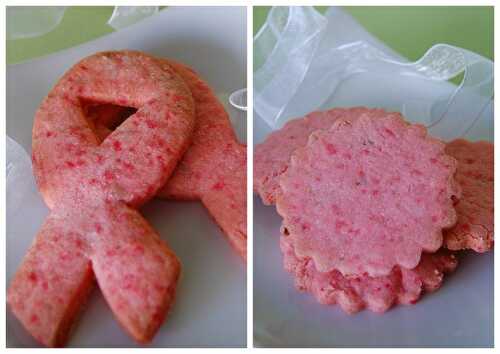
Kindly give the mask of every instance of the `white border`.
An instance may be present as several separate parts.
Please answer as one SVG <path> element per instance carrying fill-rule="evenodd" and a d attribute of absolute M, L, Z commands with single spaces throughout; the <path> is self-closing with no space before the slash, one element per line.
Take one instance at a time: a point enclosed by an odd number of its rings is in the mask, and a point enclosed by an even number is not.
<path fill-rule="evenodd" d="M 248 7 L 247 10 L 247 236 L 247 325 L 247 348 L 253 348 L 253 172 L 253 138 L 253 57 L 253 42 L 252 38 L 253 30 L 253 13 L 252 8 Z"/>
<path fill-rule="evenodd" d="M 262 353 L 303 352 L 305 349 L 261 349 L 253 348 L 253 245 L 252 241 L 253 229 L 253 181 L 252 177 L 253 163 L 252 155 L 253 147 L 253 124 L 252 120 L 253 104 L 253 66 L 253 17 L 252 6 L 261 6 L 280 5 L 284 6 L 297 5 L 314 5 L 321 6 L 342 5 L 346 6 L 369 5 L 399 6 L 406 5 L 431 6 L 494 6 L 496 2 L 483 0 L 469 1 L 456 0 L 452 1 L 434 1 L 430 0 L 410 1 L 350 1 L 336 0 L 322 1 L 269 0 L 265 1 L 260 0 L 192 1 L 176 0 L 166 1 L 158 1 L 142 0 L 139 5 L 182 6 L 247 6 L 247 80 L 248 90 L 247 149 L 247 167 L 249 172 L 247 176 L 248 214 L 248 236 L 247 315 L 247 346 L 252 349 L 221 349 L 211 348 L 205 349 L 157 348 L 147 349 L 156 352 L 168 350 L 171 354 L 183 352 L 193 353 L 201 351 L 217 353 L 224 352 L 233 353 L 247 351 L 258 351 Z M 6 82 L 5 78 L 6 68 L 6 35 L 5 30 L 6 8 L 2 5 L 0 17 L 0 39 L 3 43 L 0 47 L 4 77 L 1 84 L 2 118 L 0 124 L 0 133 L 4 138 L 0 143 L 0 163 L 5 167 L 6 147 Z M 104 1 L 88 0 L 84 2 L 71 0 L 63 1 L 46 1 L 42 4 L 38 1 L 14 1 L 7 0 L 5 5 L 14 6 L 42 5 L 95 6 L 138 5 L 138 1 Z M 6 197 L 6 180 L 4 172 L 0 176 L 1 199 L 0 208 L 0 222 L 2 226 L 4 241 L 4 247 L 0 247 L 0 255 L 4 269 L 0 274 L 1 284 L 6 290 L 6 281 L 5 277 L 6 261 L 5 247 L 6 223 L 5 205 Z M 307 351 L 322 352 L 344 352 L 348 351 L 358 353 L 368 350 L 386 353 L 387 349 L 340 349 L 312 349 Z M 6 344 L 6 308 L 4 305 L 0 320 L 0 330 L 2 334 L 2 349 Z M 420 352 L 433 353 L 439 350 L 456 353 L 456 349 L 406 349 L 411 352 Z M 495 263 L 495 294 L 499 293 L 499 282 L 500 266 Z M 9 352 L 35 353 L 37 349 L 5 349 Z M 131 353 L 134 349 L 105 349 L 110 353 Z M 500 193 L 495 187 L 495 209 L 498 209 L 498 201 L 500 197 Z M 499 58 L 498 41 L 495 39 L 495 57 Z M 500 174 L 497 158 L 495 164 L 495 176 Z M 0 295 L 0 302 L 5 303 L 5 290 Z M 477 349 L 457 349 L 465 352 L 478 352 Z M 495 320 L 498 319 L 499 309 L 495 305 Z M 499 133 L 495 123 L 495 140 L 497 141 Z M 494 333 L 497 339 L 500 331 L 496 325 Z M 495 156 L 498 156 L 500 148 L 495 147 Z M 495 25 L 495 38 L 499 38 L 499 34 Z M 62 349 L 65 350 L 78 351 L 90 349 Z M 499 223 L 499 218 L 495 214 L 495 224 Z M 499 90 L 495 82 L 495 92 Z"/>
<path fill-rule="evenodd" d="M 0 272 L 1 285 L 2 289 L 6 289 L 6 204 L 6 175 L 5 171 L 6 161 L 6 24 L 6 7 L 1 7 L 0 24 L 2 24 L 0 30 L 0 39 L 3 45 L 0 46 L 0 52 L 2 59 L 2 72 L 4 78 L 1 83 L 1 104 L 2 110 L 0 126 L 0 135 L 2 138 L 0 141 L 0 166 L 2 166 L 2 173 L 0 173 L 0 193 L 1 197 L 0 208 L 0 223 L 2 230 L 1 236 L 3 239 L 2 243 L 3 247 L 0 247 L 0 254 L 3 269 Z M 6 306 L 4 305 L 2 311 L 0 311 L 0 330 L 2 334 L 1 343 L 2 348 L 6 348 Z M 0 303 L 2 304 L 6 304 L 6 292 L 5 290 L 0 293 Z"/>

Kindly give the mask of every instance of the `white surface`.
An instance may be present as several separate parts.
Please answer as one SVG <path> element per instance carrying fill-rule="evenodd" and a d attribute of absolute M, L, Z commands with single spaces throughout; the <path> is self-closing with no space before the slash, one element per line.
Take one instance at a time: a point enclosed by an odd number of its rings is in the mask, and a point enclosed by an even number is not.
<path fill-rule="evenodd" d="M 493 252 L 478 254 L 466 252 L 461 258 L 456 272 L 446 277 L 443 287 L 433 294 L 426 294 L 415 306 L 397 306 L 381 316 L 366 310 L 351 316 L 344 313 L 339 307 L 319 305 L 310 293 L 299 293 L 294 287 L 292 276 L 283 269 L 279 240 L 280 217 L 273 206 L 263 206 L 259 197 L 254 197 L 254 342 L 256 346 L 271 347 L 410 347 L 493 346 Z M 431 108 L 428 102 L 436 101 L 436 97 L 449 97 L 455 87 L 448 83 L 426 80 L 416 77 L 377 74 L 365 72 L 350 77 L 341 81 L 332 95 L 325 100 L 315 99 L 298 93 L 287 107 L 283 120 L 302 115 L 304 110 L 323 110 L 335 107 L 363 106 L 384 108 L 388 110 L 400 111 L 413 121 L 425 124 Z M 493 140 L 493 107 L 489 104 L 465 137 L 473 140 Z M 455 136 L 458 123 L 468 117 L 458 109 L 454 111 L 456 120 L 448 119 L 431 131 L 443 137 Z M 254 114 L 254 144 L 262 142 L 272 129 L 259 116 Z M 340 41 L 345 37 L 351 41 L 358 39 L 351 36 L 356 32 L 337 31 L 335 40 Z M 478 97 L 461 97 L 467 99 L 459 104 L 467 104 Z M 318 90 L 311 95 L 321 95 L 325 92 Z M 331 77 L 334 82 L 339 78 Z M 372 41 L 366 37 L 362 40 Z"/>
<path fill-rule="evenodd" d="M 453 274 L 446 276 L 443 287 L 434 293 L 425 295 L 417 304 L 408 306 L 396 306 L 384 314 L 377 314 L 366 310 L 354 315 L 348 315 L 337 306 L 327 306 L 317 303 L 311 294 L 299 292 L 294 288 L 292 276 L 283 269 L 281 253 L 279 247 L 279 228 L 281 220 L 274 207 L 262 205 L 259 198 L 254 197 L 254 342 L 256 346 L 269 347 L 433 347 L 493 346 L 493 252 L 480 255 L 472 253 L 460 258 L 459 266 Z"/>
<path fill-rule="evenodd" d="M 246 8 L 171 8 L 128 28 L 75 48 L 22 64 L 7 67 L 7 134 L 21 144 L 27 151 L 31 152 L 31 131 L 34 113 L 41 101 L 56 81 L 69 67 L 80 59 L 97 51 L 124 48 L 143 50 L 159 56 L 174 58 L 195 68 L 222 97 L 246 85 Z M 231 248 L 222 233 L 199 202 L 168 202 L 154 200 L 142 208 L 143 214 L 170 245 L 181 260 L 183 267 L 175 304 L 171 313 L 150 346 L 246 346 L 246 265 Z M 67 345 L 75 347 L 128 347 L 136 345 L 118 326 L 98 289 L 95 289 Z M 7 282 L 11 279 L 48 212 L 42 200 L 33 188 L 25 198 L 22 211 L 7 220 Z M 7 315 L 7 347 L 38 346 L 8 310 Z M 245 119 L 239 114 L 232 117 L 240 137 L 244 136 Z"/>

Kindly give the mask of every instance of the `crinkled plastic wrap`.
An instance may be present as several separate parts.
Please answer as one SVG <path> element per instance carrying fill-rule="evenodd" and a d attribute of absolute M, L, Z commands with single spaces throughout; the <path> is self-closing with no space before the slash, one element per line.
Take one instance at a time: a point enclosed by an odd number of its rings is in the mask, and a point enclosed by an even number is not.
<path fill-rule="evenodd" d="M 115 6 L 114 10 L 110 18 L 107 23 L 116 30 L 121 29 L 138 22 L 143 19 L 155 14 L 159 11 L 159 6 Z"/>
<path fill-rule="evenodd" d="M 59 25 L 65 13 L 66 7 L 62 6 L 8 6 L 6 20 L 7 18 L 7 39 L 9 40 L 36 37 L 40 36 L 53 30 Z"/>
<path fill-rule="evenodd" d="M 421 123 L 428 127 L 431 133 L 446 140 L 467 134 L 481 116 L 492 116 L 493 76 L 493 62 L 467 50 L 445 44 L 434 45 L 417 62 L 408 62 L 371 35 L 341 9 L 333 7 L 323 16 L 312 7 L 273 7 L 266 22 L 254 39 L 254 108 L 256 115 L 273 129 L 277 129 L 289 120 L 315 110 L 320 110 L 341 106 L 357 106 L 379 107 L 400 112 L 410 121 Z M 493 139 L 492 132 L 481 131 L 474 135 Z M 462 82 L 457 86 L 448 81 L 463 74 Z"/>
<path fill-rule="evenodd" d="M 41 36 L 55 29 L 61 22 L 67 7 L 61 6 L 9 6 L 7 9 L 7 39 L 11 40 Z M 159 6 L 115 6 L 112 14 L 106 24 L 117 30 L 127 27 L 159 12 Z"/>
<path fill-rule="evenodd" d="M 9 216 L 14 216 L 20 213 L 23 202 L 26 202 L 26 199 L 32 196 L 36 193 L 36 188 L 32 170 L 30 155 L 21 146 L 7 135 L 6 154 L 6 191 L 7 197 L 6 201 L 7 209 L 7 220 L 9 220 Z"/>

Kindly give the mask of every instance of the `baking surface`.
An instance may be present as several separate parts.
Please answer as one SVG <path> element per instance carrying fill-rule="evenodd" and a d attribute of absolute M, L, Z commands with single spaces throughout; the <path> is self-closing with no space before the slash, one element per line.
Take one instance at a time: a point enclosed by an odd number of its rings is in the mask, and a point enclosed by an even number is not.
<path fill-rule="evenodd" d="M 445 277 L 443 286 L 434 293 L 426 294 L 414 305 L 399 305 L 383 314 L 377 314 L 366 310 L 354 315 L 347 315 L 337 306 L 327 306 L 319 304 L 310 293 L 299 293 L 295 288 L 292 277 L 283 268 L 283 259 L 279 244 L 279 231 L 281 219 L 273 206 L 264 206 L 258 197 L 254 197 L 254 342 L 256 346 L 269 347 L 382 347 L 424 347 L 428 346 L 449 347 L 489 347 L 493 345 L 493 252 L 483 254 L 467 253 L 459 259 L 459 265 L 453 273 Z"/>

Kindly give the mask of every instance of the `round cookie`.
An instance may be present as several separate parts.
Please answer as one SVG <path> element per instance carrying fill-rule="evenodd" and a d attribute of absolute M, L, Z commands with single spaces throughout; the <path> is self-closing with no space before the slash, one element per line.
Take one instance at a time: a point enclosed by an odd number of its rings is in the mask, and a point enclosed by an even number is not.
<path fill-rule="evenodd" d="M 457 258 L 450 252 L 442 249 L 433 254 L 423 254 L 420 263 L 416 268 L 409 270 L 403 268 L 395 267 L 388 275 L 379 277 L 372 277 L 365 275 L 350 277 L 344 277 L 337 269 L 324 273 L 318 272 L 312 259 L 308 257 L 298 258 L 295 253 L 290 237 L 285 233 L 281 233 L 280 244 L 283 255 L 284 269 L 291 273 L 294 278 L 295 285 L 298 290 L 312 293 L 319 303 L 329 305 L 338 304 L 345 312 L 352 314 L 366 308 L 374 312 L 383 313 L 396 304 L 413 304 L 417 302 L 424 292 L 430 292 L 436 290 L 441 286 L 444 275 L 453 271 L 458 263 Z"/>
<path fill-rule="evenodd" d="M 494 231 L 494 144 L 485 141 L 471 142 L 461 139 L 447 143 L 445 151 L 458 160 L 457 172 L 455 177 L 462 189 L 462 197 L 455 206 L 457 214 L 457 222 L 455 226 L 444 233 L 444 245 L 450 250 L 471 249 L 477 252 L 486 252 L 493 247 Z"/>
<path fill-rule="evenodd" d="M 288 167 L 289 161 L 292 154 L 297 148 L 305 146 L 310 134 L 317 130 L 330 128 L 335 121 L 340 118 L 352 121 L 364 113 L 370 114 L 373 116 L 383 116 L 388 113 L 381 109 L 372 109 L 361 107 L 355 107 L 353 108 L 336 108 L 326 111 L 321 111 L 313 112 L 303 117 L 292 120 L 288 122 L 280 129 L 269 134 L 265 141 L 255 147 L 254 158 L 254 190 L 260 197 L 265 205 L 270 205 L 275 203 L 276 197 L 280 190 L 279 185 L 279 177 Z"/>
<path fill-rule="evenodd" d="M 453 199 L 459 196 L 460 190 L 453 177 L 456 169 L 456 160 L 444 153 L 444 143 L 427 136 L 426 128 L 418 125 L 410 125 L 394 113 L 383 117 L 373 117 L 369 114 L 363 114 L 353 121 L 338 119 L 328 131 L 318 131 L 310 135 L 307 146 L 296 150 L 292 156 L 289 168 L 281 175 L 280 182 L 281 193 L 277 197 L 277 210 L 284 219 L 283 225 L 289 229 L 297 255 L 301 257 L 312 257 L 319 272 L 328 272 L 336 268 L 344 275 L 361 274 L 366 273 L 371 276 L 381 276 L 389 274 L 395 265 L 410 269 L 416 267 L 423 251 L 434 252 L 442 246 L 442 229 L 453 226 L 456 221 Z"/>

